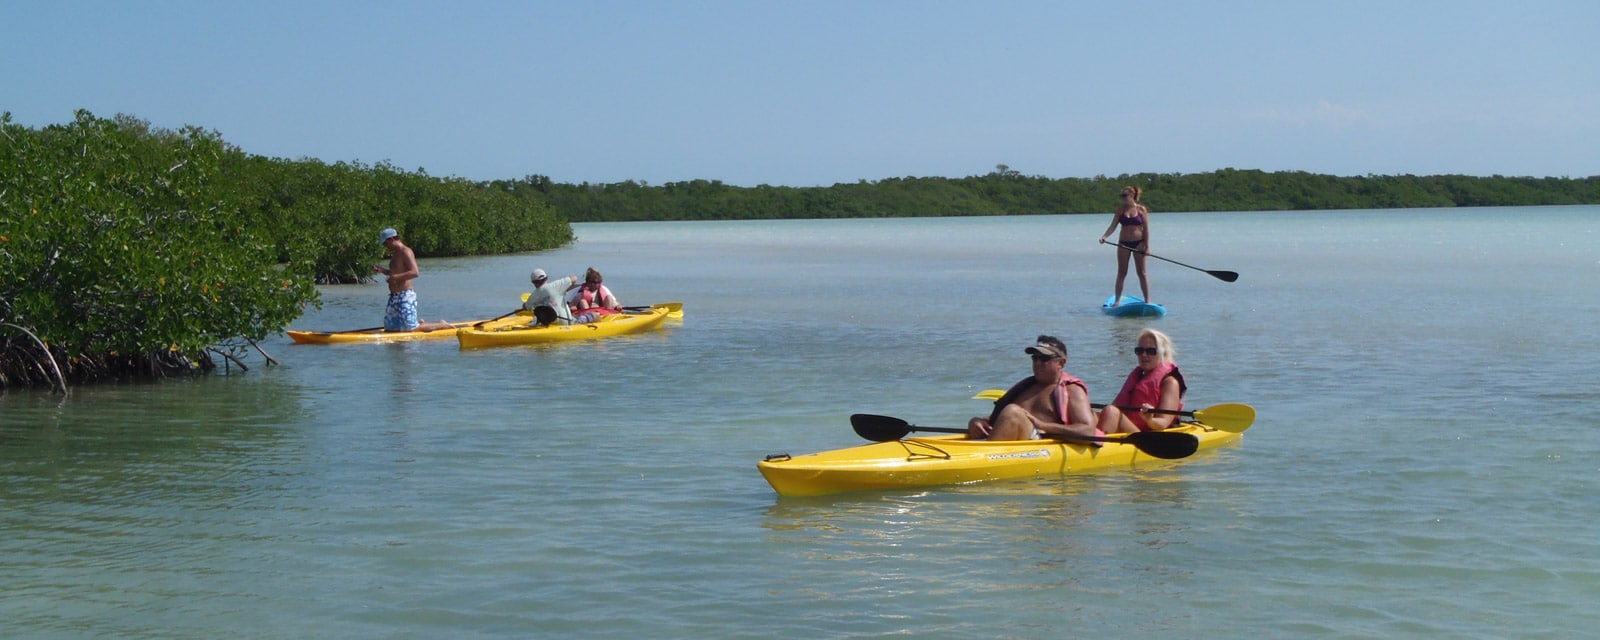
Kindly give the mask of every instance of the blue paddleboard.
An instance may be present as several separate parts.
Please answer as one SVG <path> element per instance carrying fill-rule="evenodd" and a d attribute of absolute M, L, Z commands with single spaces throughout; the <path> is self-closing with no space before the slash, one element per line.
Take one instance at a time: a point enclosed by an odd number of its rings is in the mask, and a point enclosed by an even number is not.
<path fill-rule="evenodd" d="M 1166 309 L 1160 304 L 1146 302 L 1139 296 L 1123 295 L 1119 302 L 1114 296 L 1108 298 L 1102 305 L 1103 312 L 1109 315 L 1121 317 L 1162 316 L 1166 315 Z"/>

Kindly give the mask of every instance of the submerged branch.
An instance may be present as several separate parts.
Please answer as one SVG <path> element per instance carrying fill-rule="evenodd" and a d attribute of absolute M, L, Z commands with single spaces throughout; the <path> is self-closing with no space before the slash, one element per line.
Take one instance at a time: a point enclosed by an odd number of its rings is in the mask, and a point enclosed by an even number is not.
<path fill-rule="evenodd" d="M 64 378 L 59 367 L 50 351 L 48 346 L 28 329 L 5 321 L 0 325 L 13 328 L 25 334 L 36 343 L 54 373 L 54 390 L 63 395 L 67 394 L 67 389 Z"/>

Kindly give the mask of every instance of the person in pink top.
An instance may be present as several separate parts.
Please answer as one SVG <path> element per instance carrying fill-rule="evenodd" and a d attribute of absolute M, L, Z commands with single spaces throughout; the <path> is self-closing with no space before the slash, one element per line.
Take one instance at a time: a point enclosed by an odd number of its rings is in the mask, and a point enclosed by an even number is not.
<path fill-rule="evenodd" d="M 1032 359 L 1032 375 L 1021 380 L 995 402 L 994 408 L 988 417 L 973 417 L 968 424 L 967 431 L 969 439 L 1008 440 L 1029 440 L 1052 435 L 1073 435 L 1088 436 L 1103 435 L 1094 427 L 1094 418 L 1085 382 L 1063 371 L 1067 360 L 1067 349 L 1060 340 L 1052 336 L 1041 335 L 1025 351 Z"/>
<path fill-rule="evenodd" d="M 600 316 L 620 312 L 623 307 L 612 292 L 603 285 L 603 276 L 591 266 L 586 272 L 584 283 L 568 294 L 568 305 L 577 322 L 584 323 L 596 321 Z"/>
<path fill-rule="evenodd" d="M 1130 373 L 1112 404 L 1103 408 L 1099 416 L 1098 427 L 1106 433 L 1129 433 L 1137 431 L 1159 431 L 1174 426 L 1180 417 L 1174 413 L 1150 413 L 1151 408 L 1169 411 L 1181 411 L 1187 386 L 1175 361 L 1175 349 L 1168 335 L 1154 329 L 1145 329 L 1140 333 L 1134 351 L 1139 364 Z"/>

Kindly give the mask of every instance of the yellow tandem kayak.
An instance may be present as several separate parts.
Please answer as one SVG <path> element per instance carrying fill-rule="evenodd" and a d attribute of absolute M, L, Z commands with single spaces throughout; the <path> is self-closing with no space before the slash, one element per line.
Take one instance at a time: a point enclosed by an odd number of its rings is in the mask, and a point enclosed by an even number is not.
<path fill-rule="evenodd" d="M 635 333 L 661 327 L 669 317 L 682 317 L 682 303 L 665 303 L 653 305 L 641 311 L 606 315 L 591 323 L 567 325 L 529 326 L 532 316 L 526 312 L 457 329 L 455 334 L 462 348 L 538 344 L 597 339 Z"/>
<path fill-rule="evenodd" d="M 1161 457 L 1174 458 L 1239 440 L 1242 434 L 1195 423 L 1185 423 L 1162 432 L 1147 432 L 1106 436 L 1102 447 L 1091 443 L 1048 439 L 1016 441 L 968 440 L 964 435 L 918 436 L 798 456 L 777 453 L 757 462 L 759 471 L 780 496 L 816 496 L 849 491 L 895 489 L 978 482 L 997 479 L 1054 476 L 1161 461 L 1146 448 L 1160 455 L 1170 441 L 1161 439 L 1159 447 L 1136 446 L 1131 442 L 1117 442 L 1129 438 L 1189 434 L 1197 440 L 1193 449 Z"/>

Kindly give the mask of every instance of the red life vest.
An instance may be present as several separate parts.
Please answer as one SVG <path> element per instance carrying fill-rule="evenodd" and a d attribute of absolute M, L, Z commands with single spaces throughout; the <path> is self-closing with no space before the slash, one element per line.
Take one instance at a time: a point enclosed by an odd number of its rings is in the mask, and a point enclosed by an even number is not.
<path fill-rule="evenodd" d="M 1068 386 L 1076 385 L 1083 389 L 1083 393 L 1087 396 L 1088 392 L 1086 385 L 1082 380 L 1063 371 L 1056 387 L 1053 391 L 1053 398 L 1057 407 L 1058 419 L 1061 424 L 1071 424 L 1069 415 L 1068 396 Z M 998 419 L 1000 411 L 1005 406 L 1012 403 L 1015 395 L 1035 383 L 1036 379 L 1033 375 L 1023 379 L 1011 387 L 1000 399 L 996 400 L 995 405 L 990 417 L 991 423 Z"/>
<path fill-rule="evenodd" d="M 602 283 L 597 290 L 591 291 L 585 286 L 580 285 L 577 290 L 579 294 L 574 297 L 574 302 L 581 301 L 593 307 L 598 307 L 603 304 L 604 299 L 612 294 Z"/>
<path fill-rule="evenodd" d="M 1182 398 L 1187 389 L 1183 376 L 1175 363 L 1164 362 L 1148 372 L 1136 366 L 1126 380 L 1121 390 L 1115 398 L 1113 404 L 1124 407 L 1139 407 L 1146 403 L 1156 408 L 1160 406 L 1161 385 L 1165 378 L 1171 376 L 1176 378 L 1180 386 L 1180 400 L 1178 410 L 1182 410 Z M 1141 414 L 1136 411 L 1124 410 L 1123 414 L 1142 431 L 1150 430 Z"/>

